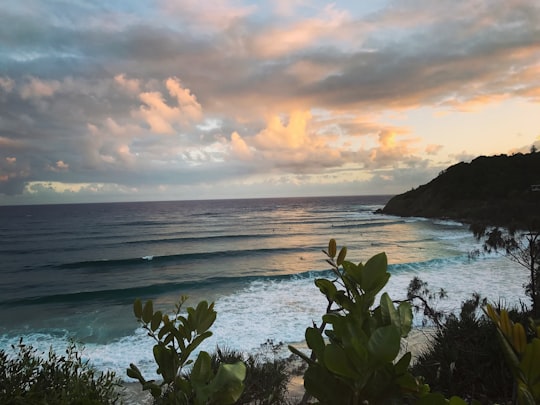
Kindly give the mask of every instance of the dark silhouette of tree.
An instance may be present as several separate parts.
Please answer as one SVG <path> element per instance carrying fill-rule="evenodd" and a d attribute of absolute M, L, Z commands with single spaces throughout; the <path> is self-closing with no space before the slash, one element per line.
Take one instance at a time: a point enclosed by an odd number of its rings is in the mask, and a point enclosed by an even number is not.
<path fill-rule="evenodd" d="M 514 229 L 495 227 L 486 227 L 476 224 L 470 226 L 473 233 L 478 240 L 483 240 L 483 247 L 485 251 L 489 253 L 493 251 L 503 251 L 509 259 L 529 270 L 529 281 L 525 286 L 526 294 L 531 298 L 532 304 L 532 310 L 535 318 L 540 318 L 540 226 L 537 224 L 531 224 L 530 228 L 526 231 L 519 231 Z"/>

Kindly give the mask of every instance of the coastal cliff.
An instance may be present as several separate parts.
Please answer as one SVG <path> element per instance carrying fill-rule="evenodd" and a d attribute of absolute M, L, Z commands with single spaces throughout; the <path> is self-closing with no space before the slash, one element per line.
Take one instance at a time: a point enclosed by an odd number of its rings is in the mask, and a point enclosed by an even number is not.
<path fill-rule="evenodd" d="M 428 183 L 392 198 L 380 212 L 386 214 L 404 216 L 413 216 L 433 218 L 446 218 L 469 223 L 482 223 L 490 225 L 513 227 L 528 229 L 532 223 L 540 220 L 540 152 L 532 152 L 528 154 L 502 155 L 486 157 L 481 155 L 469 163 L 462 162 L 449 167 Z"/>

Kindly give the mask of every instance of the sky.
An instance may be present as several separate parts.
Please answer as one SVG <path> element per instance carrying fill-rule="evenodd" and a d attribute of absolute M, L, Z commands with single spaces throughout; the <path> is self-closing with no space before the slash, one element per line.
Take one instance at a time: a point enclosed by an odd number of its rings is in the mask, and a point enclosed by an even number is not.
<path fill-rule="evenodd" d="M 3 2 L 0 17 L 0 205 L 19 204 L 385 194 L 398 194 L 428 182 L 448 166 L 481 155 L 527 153 L 534 143 L 540 148 L 540 2 L 536 0 L 386 0 L 340 1 L 142 0 L 138 1 L 20 0 Z"/>

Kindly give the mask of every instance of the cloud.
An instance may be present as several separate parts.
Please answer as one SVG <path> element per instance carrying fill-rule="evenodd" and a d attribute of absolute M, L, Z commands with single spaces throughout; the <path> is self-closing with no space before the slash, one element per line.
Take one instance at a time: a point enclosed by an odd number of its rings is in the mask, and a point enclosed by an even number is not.
<path fill-rule="evenodd" d="M 11 79 L 7 77 L 0 77 L 0 90 L 2 90 L 2 92 L 8 93 L 12 91 L 15 85 L 14 81 Z"/>
<path fill-rule="evenodd" d="M 176 78 L 170 78 L 165 81 L 166 87 L 170 96 L 175 98 L 177 105 L 168 105 L 163 94 L 159 92 L 144 92 L 139 94 L 139 99 L 143 102 L 138 111 L 133 111 L 133 116 L 140 118 L 148 124 L 153 132 L 160 134 L 173 134 L 176 132 L 175 127 L 179 125 L 186 125 L 192 122 L 197 122 L 201 120 L 202 116 L 202 108 L 195 97 L 190 90 L 182 87 L 180 81 Z"/>
<path fill-rule="evenodd" d="M 233 156 L 241 160 L 251 160 L 253 157 L 253 152 L 247 144 L 237 132 L 233 132 L 231 136 L 231 142 L 232 156 Z"/>
<path fill-rule="evenodd" d="M 69 168 L 69 164 L 67 164 L 61 160 L 58 161 L 53 164 L 55 165 L 47 165 L 47 170 L 49 170 L 55 172 L 60 172 L 67 171 Z"/>
<path fill-rule="evenodd" d="M 45 81 L 34 77 L 30 77 L 26 83 L 22 86 L 20 91 L 20 95 L 23 100 L 28 99 L 36 99 L 52 97 L 56 93 L 60 87 L 60 83 L 57 81 Z"/>
<path fill-rule="evenodd" d="M 140 89 L 140 84 L 139 80 L 135 79 L 131 79 L 127 78 L 125 74 L 119 74 L 114 77 L 115 82 L 122 88 L 126 90 L 128 93 L 135 94 L 139 93 Z"/>
<path fill-rule="evenodd" d="M 430 144 L 426 146 L 425 151 L 428 155 L 434 155 L 441 151 L 444 147 L 443 145 Z"/>
<path fill-rule="evenodd" d="M 478 152 L 470 143 L 457 145 L 454 138 L 435 137 L 439 130 L 431 124 L 432 113 L 473 115 L 487 111 L 485 106 L 521 102 L 530 105 L 540 101 L 540 4 L 533 0 L 467 2 L 414 0 L 403 2 L 322 5 L 304 1 L 247 3 L 234 0 L 208 3 L 192 0 L 166 1 L 95 4 L 37 2 L 31 10 L 14 3 L 6 4 L 0 17 L 2 35 L 0 93 L 0 195 L 24 194 L 28 184 L 80 184 L 111 184 L 111 188 L 93 186 L 87 189 L 117 197 L 139 193 L 201 193 L 237 185 L 235 196 L 242 186 L 256 193 L 271 187 L 315 192 L 317 183 L 343 190 L 363 189 L 369 179 L 385 185 L 384 190 L 409 186 L 398 182 L 394 169 L 411 171 L 403 182 L 421 178 L 420 173 Z M 534 141 L 539 133 L 522 119 L 513 124 L 523 136 L 519 145 Z M 491 133 L 488 122 L 483 128 L 471 128 L 467 141 Z M 38 190 L 60 193 L 58 186 Z M 514 115 L 510 108 L 507 112 L 510 123 Z"/>
<path fill-rule="evenodd" d="M 297 21 L 287 27 L 275 26 L 263 31 L 253 38 L 251 45 L 255 54 L 264 58 L 279 57 L 292 54 L 300 50 L 304 51 L 314 46 L 320 46 L 320 43 L 329 37 L 339 34 L 338 28 L 347 22 L 349 18 L 347 12 L 343 10 L 339 10 L 332 6 L 327 6 L 321 12 L 321 14 L 315 17 Z"/>
<path fill-rule="evenodd" d="M 404 138 L 404 134 L 399 134 L 394 131 L 384 130 L 378 134 L 378 146 L 373 148 L 369 152 L 369 161 L 366 162 L 366 166 L 374 168 L 379 167 L 399 167 L 403 163 L 409 164 L 411 160 L 416 160 L 414 154 L 418 151 L 416 146 L 419 142 L 419 139 L 410 137 Z"/>

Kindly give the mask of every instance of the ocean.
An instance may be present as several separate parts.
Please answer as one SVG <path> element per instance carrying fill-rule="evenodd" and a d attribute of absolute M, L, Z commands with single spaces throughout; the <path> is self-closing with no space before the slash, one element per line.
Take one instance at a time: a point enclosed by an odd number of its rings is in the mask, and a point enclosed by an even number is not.
<path fill-rule="evenodd" d="M 434 289 L 445 288 L 449 298 L 435 302 L 438 308 L 452 312 L 475 291 L 491 300 L 513 305 L 525 299 L 523 285 L 527 280 L 527 271 L 501 255 L 483 255 L 471 259 L 470 252 L 480 246 L 464 224 L 452 221 L 389 216 L 374 213 L 387 202 L 389 196 L 337 197 L 117 203 L 0 207 L 0 349 L 8 350 L 20 339 L 43 352 L 53 349 L 62 352 L 71 338 L 84 344 L 83 357 L 100 370 L 114 370 L 124 381 L 130 381 L 125 372 L 130 363 L 136 363 L 147 377 L 156 377 L 152 351 L 153 342 L 138 325 L 132 311 L 135 298 L 154 300 L 154 307 L 170 312 L 181 295 L 189 295 L 188 305 L 194 306 L 202 299 L 213 301 L 218 314 L 212 337 L 205 342 L 203 348 L 212 352 L 217 346 L 256 353 L 266 341 L 289 343 L 302 342 L 306 328 L 319 321 L 327 303 L 314 284 L 315 278 L 329 276 L 328 265 L 321 250 L 326 248 L 330 238 L 336 238 L 339 247 L 348 246 L 347 260 L 365 263 L 374 253 L 387 252 L 391 279 L 385 291 L 394 299 L 404 299 L 409 281 L 417 275 Z M 423 319 L 416 315 L 414 322 L 420 328 Z"/>

